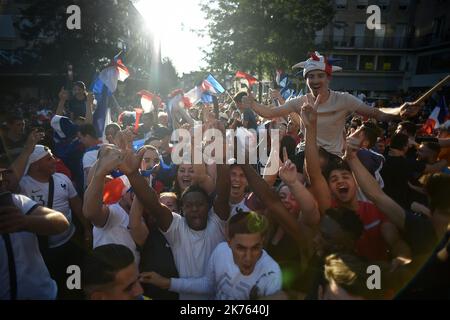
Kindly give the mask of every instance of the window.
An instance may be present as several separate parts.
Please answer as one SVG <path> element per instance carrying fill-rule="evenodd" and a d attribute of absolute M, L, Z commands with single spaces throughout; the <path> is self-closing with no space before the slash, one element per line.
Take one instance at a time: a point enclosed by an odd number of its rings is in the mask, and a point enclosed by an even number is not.
<path fill-rule="evenodd" d="M 341 22 L 337 22 L 334 24 L 333 33 L 333 44 L 336 46 L 341 46 L 345 45 L 344 42 L 344 35 L 345 31 L 344 27 L 345 23 Z"/>
<path fill-rule="evenodd" d="M 442 17 L 438 17 L 433 20 L 432 29 L 432 34 L 434 39 L 441 38 L 443 34 L 445 21 L 445 16 L 440 16 Z"/>
<path fill-rule="evenodd" d="M 398 71 L 400 70 L 400 66 L 401 58 L 400 56 L 379 56 L 378 59 L 377 70 L 382 71 Z"/>
<path fill-rule="evenodd" d="M 355 6 L 359 9 L 366 9 L 366 8 L 368 5 L 368 0 L 357 0 L 357 5 Z"/>
<path fill-rule="evenodd" d="M 375 29 L 374 32 L 375 38 L 374 45 L 376 48 L 380 48 L 383 47 L 384 43 L 384 39 L 386 31 L 386 25 L 384 24 L 380 24 L 381 29 Z"/>
<path fill-rule="evenodd" d="M 319 30 L 315 32 L 315 39 L 314 41 L 315 45 L 318 45 L 323 43 L 324 32 L 323 28 L 322 30 Z"/>
<path fill-rule="evenodd" d="M 410 0 L 400 0 L 399 3 L 399 10 L 407 10 L 410 4 Z"/>
<path fill-rule="evenodd" d="M 10 39 L 14 39 L 16 35 L 15 34 L 15 29 L 13 25 L 13 20 L 11 15 L 0 15 L 0 40 L 1 38 Z"/>
<path fill-rule="evenodd" d="M 364 47 L 365 32 L 366 28 L 366 24 L 364 23 L 356 23 L 355 26 L 355 30 L 354 35 L 355 39 L 354 44 L 355 47 Z"/>
<path fill-rule="evenodd" d="M 336 8 L 339 9 L 346 9 L 347 5 L 347 0 L 335 0 Z"/>
<path fill-rule="evenodd" d="M 373 56 L 361 55 L 360 57 L 359 70 L 367 71 L 371 71 L 375 70 L 374 60 L 375 56 Z"/>
<path fill-rule="evenodd" d="M 405 24 L 397 24 L 395 28 L 394 41 L 393 46 L 394 44 L 394 48 L 402 48 L 405 46 L 406 42 L 407 25 Z"/>
<path fill-rule="evenodd" d="M 378 3 L 381 10 L 387 10 L 389 6 L 390 0 L 379 0 Z"/>
<path fill-rule="evenodd" d="M 357 56 L 355 55 L 333 55 L 333 57 L 331 58 L 336 59 L 341 61 L 335 61 L 334 65 L 339 66 L 343 68 L 343 70 L 356 70 L 357 64 Z"/>

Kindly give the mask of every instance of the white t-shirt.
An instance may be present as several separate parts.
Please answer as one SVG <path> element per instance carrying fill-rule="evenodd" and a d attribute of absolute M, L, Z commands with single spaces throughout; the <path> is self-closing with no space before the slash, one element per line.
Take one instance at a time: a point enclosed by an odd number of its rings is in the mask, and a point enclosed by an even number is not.
<path fill-rule="evenodd" d="M 345 92 L 339 92 L 330 90 L 330 96 L 326 102 L 318 105 L 317 134 L 317 144 L 321 146 L 329 152 L 336 155 L 343 156 L 345 123 L 346 117 L 355 112 L 365 115 L 370 113 L 373 109 L 362 101 L 350 94 Z M 300 106 L 307 102 L 307 97 L 304 95 L 289 101 L 289 104 Z M 302 131 L 305 135 L 305 129 L 302 125 Z"/>
<path fill-rule="evenodd" d="M 93 247 L 95 248 L 102 245 L 111 244 L 120 244 L 129 248 L 133 253 L 135 257 L 135 261 L 139 266 L 140 259 L 140 255 L 128 227 L 129 223 L 129 217 L 126 211 L 117 203 L 109 206 L 109 214 L 106 222 L 104 226 L 100 228 L 95 226 L 93 228 Z"/>
<path fill-rule="evenodd" d="M 171 248 L 176 266 L 180 277 L 188 278 L 195 277 L 200 277 L 204 275 L 211 254 L 218 244 L 225 240 L 225 227 L 226 221 L 221 220 L 216 214 L 212 208 L 208 214 L 207 225 L 205 229 L 200 231 L 192 230 L 188 225 L 186 219 L 178 214 L 174 213 L 172 222 L 167 232 L 163 232 Z M 200 294 L 180 294 L 180 300 L 203 300 L 208 298 L 208 295 Z"/>
<path fill-rule="evenodd" d="M 93 150 L 92 150 L 85 152 L 82 159 L 83 169 L 84 170 L 85 170 L 92 167 L 96 161 L 98 155 L 99 149 L 95 149 Z M 97 145 L 100 147 L 102 144 Z"/>
<path fill-rule="evenodd" d="M 282 280 L 282 274 L 279 266 L 264 250 L 253 271 L 250 275 L 246 276 L 241 273 L 233 258 L 232 251 L 227 242 L 222 242 L 215 249 L 210 258 L 206 272 L 202 278 L 172 278 L 170 290 L 177 292 L 188 292 L 202 294 L 208 294 L 216 300 L 249 300 L 252 287 L 257 286 L 258 290 L 258 297 L 271 295 L 281 290 Z"/>
<path fill-rule="evenodd" d="M 39 250 L 38 239 L 34 233 L 26 232 L 18 232 L 9 234 L 11 242 L 12 251 L 14 256 L 17 284 L 17 298 L 21 300 L 51 300 L 56 299 L 57 293 L 57 286 L 55 281 L 51 277 Z M 10 300 L 10 281 L 9 274 L 8 257 L 4 240 L 0 235 L 0 300 Z M 15 205 L 25 215 L 30 213 L 39 205 L 27 197 L 13 194 L 13 200 Z"/>
<path fill-rule="evenodd" d="M 230 214 L 230 218 L 238 213 L 237 211 L 238 209 L 244 211 L 244 212 L 248 211 L 252 211 L 251 210 L 246 204 L 247 199 L 247 195 L 246 195 L 243 200 L 242 199 L 239 203 L 233 204 L 230 203 L 230 210 L 231 210 Z"/>
<path fill-rule="evenodd" d="M 77 196 L 77 193 L 70 179 L 65 175 L 61 173 L 53 173 L 54 187 L 53 210 L 63 213 L 71 225 L 68 230 L 60 234 L 52 236 L 49 236 L 49 247 L 52 248 L 58 247 L 69 241 L 75 232 L 75 226 L 72 220 L 72 215 L 70 207 L 69 200 Z M 27 175 L 25 175 L 20 182 L 21 193 L 29 197 L 40 205 L 47 206 L 48 200 L 49 183 L 43 183 L 38 181 Z"/>

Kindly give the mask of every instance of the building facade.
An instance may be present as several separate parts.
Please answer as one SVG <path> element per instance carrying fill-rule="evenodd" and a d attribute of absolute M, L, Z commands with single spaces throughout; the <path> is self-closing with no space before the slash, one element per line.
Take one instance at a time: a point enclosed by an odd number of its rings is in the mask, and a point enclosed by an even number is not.
<path fill-rule="evenodd" d="M 343 71 L 335 74 L 335 79 L 332 83 L 332 87 L 337 90 L 353 92 L 364 92 L 367 96 L 376 97 L 388 97 L 400 91 L 406 91 L 410 89 L 431 87 L 450 72 L 450 1 L 436 0 L 333 0 L 336 12 L 334 19 L 328 26 L 316 33 L 315 44 L 319 51 L 324 51 L 327 55 L 343 60 L 335 64 L 343 66 Z M 371 5 L 377 5 L 380 9 L 381 22 L 378 29 L 370 30 L 367 26 L 367 20 L 373 13 L 366 13 Z"/>

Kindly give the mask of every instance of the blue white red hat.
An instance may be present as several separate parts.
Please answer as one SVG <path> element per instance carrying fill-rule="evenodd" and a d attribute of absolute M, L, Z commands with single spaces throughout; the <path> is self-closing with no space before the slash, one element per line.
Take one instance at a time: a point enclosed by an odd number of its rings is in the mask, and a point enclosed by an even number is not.
<path fill-rule="evenodd" d="M 329 75 L 336 71 L 341 71 L 342 69 L 343 68 L 337 66 L 333 66 L 330 62 L 326 57 L 321 55 L 317 51 L 313 53 L 310 53 L 310 57 L 307 61 L 300 62 L 293 66 L 293 70 L 295 68 L 303 68 L 303 77 L 305 77 L 308 72 L 315 70 L 320 70 L 324 71 Z"/>

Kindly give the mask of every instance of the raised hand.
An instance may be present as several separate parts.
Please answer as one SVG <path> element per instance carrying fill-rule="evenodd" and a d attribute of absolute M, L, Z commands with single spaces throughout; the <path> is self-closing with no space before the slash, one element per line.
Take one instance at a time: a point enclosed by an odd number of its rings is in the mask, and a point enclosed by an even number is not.
<path fill-rule="evenodd" d="M 155 272 L 144 272 L 140 274 L 140 282 L 147 284 L 151 284 L 158 287 L 162 289 L 169 289 L 170 285 L 170 279 L 164 277 Z"/>
<path fill-rule="evenodd" d="M 360 127 L 346 139 L 346 149 L 345 154 L 343 158 L 346 160 L 348 160 L 352 159 L 356 157 L 356 153 L 361 147 L 364 136 L 363 132 Z"/>
<path fill-rule="evenodd" d="M 419 111 L 421 110 L 424 105 L 424 103 L 419 103 L 417 104 L 413 102 L 405 102 L 401 107 L 400 112 L 400 116 L 403 118 L 410 118 L 416 116 Z"/>
<path fill-rule="evenodd" d="M 39 130 L 34 128 L 27 138 L 25 145 L 25 148 L 28 150 L 33 151 L 37 143 L 43 139 L 45 135 L 44 132 L 37 131 Z"/>
<path fill-rule="evenodd" d="M 317 109 L 320 102 L 321 96 L 319 93 L 315 101 L 307 95 L 307 103 L 304 103 L 301 109 L 300 115 L 302 120 L 304 124 L 307 128 L 310 127 L 315 126 L 317 122 Z"/>
<path fill-rule="evenodd" d="M 95 97 L 93 93 L 92 92 L 88 92 L 86 97 L 87 101 L 90 105 L 93 105 Z"/>
<path fill-rule="evenodd" d="M 138 173 L 144 155 L 147 150 L 145 146 L 140 149 L 138 153 L 134 153 L 134 151 L 132 150 L 122 150 L 123 161 L 120 163 L 119 170 L 125 174 L 127 175 L 131 175 L 137 173 Z"/>
<path fill-rule="evenodd" d="M 114 138 L 114 144 L 123 150 L 128 150 L 132 149 L 132 143 L 134 139 L 135 135 L 132 128 L 130 127 L 118 132 L 117 133 Z"/>
<path fill-rule="evenodd" d="M 69 92 L 63 87 L 62 87 L 58 95 L 60 100 L 61 100 L 65 101 L 69 99 Z"/>
<path fill-rule="evenodd" d="M 288 186 L 294 184 L 297 180 L 297 170 L 295 164 L 294 164 L 289 160 L 286 149 L 284 146 L 283 151 L 283 163 L 279 169 L 279 175 L 283 182 Z"/>
<path fill-rule="evenodd" d="M 108 175 L 112 171 L 119 167 L 119 165 L 124 161 L 124 156 L 122 152 L 118 148 L 113 145 L 104 145 L 99 149 L 100 157 L 97 163 L 96 168 L 96 172 L 104 176 Z"/>
<path fill-rule="evenodd" d="M 279 100 L 283 99 L 281 95 L 279 90 L 274 89 L 270 89 L 269 92 L 271 99 L 275 99 Z"/>

